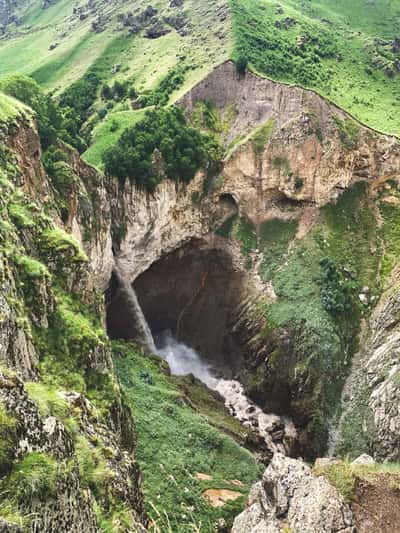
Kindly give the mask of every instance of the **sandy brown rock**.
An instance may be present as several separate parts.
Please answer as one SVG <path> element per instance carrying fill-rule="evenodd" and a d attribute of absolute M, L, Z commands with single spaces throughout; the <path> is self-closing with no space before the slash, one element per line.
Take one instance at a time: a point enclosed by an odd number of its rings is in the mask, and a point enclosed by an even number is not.
<path fill-rule="evenodd" d="M 226 145 L 237 145 L 237 149 L 230 149 L 224 165 L 224 179 L 223 192 L 234 194 L 243 210 L 256 223 L 266 219 L 284 198 L 320 206 L 338 197 L 343 190 L 360 180 L 374 180 L 384 176 L 397 175 L 400 161 L 400 144 L 396 138 L 379 134 L 355 122 L 341 110 L 312 91 L 271 81 L 247 72 L 245 76 L 239 76 L 233 63 L 227 62 L 221 65 L 183 97 L 180 104 L 191 112 L 199 102 L 208 101 L 214 103 L 222 115 L 234 111 L 228 134 L 225 139 Z M 251 140 L 251 136 L 257 128 L 269 122 L 272 129 L 265 139 L 264 150 L 256 150 Z M 353 134 L 347 136 L 342 129 L 348 125 L 353 126 Z"/>

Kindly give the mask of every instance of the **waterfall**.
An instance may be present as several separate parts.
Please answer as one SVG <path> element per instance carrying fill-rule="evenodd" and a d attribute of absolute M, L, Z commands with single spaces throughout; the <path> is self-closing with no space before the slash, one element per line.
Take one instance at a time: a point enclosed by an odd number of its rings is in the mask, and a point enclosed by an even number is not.
<path fill-rule="evenodd" d="M 216 388 L 217 380 L 210 367 L 193 349 L 178 341 L 173 337 L 171 332 L 168 329 L 156 337 L 157 353 L 167 361 L 173 375 L 183 375 L 192 374 L 198 379 L 204 383 L 210 388 Z"/>
<path fill-rule="evenodd" d="M 113 271 L 118 282 L 120 295 L 121 295 L 131 315 L 136 327 L 136 339 L 147 354 L 156 353 L 156 348 L 149 325 L 148 324 L 141 308 L 136 294 L 129 280 L 125 277 L 120 268 L 115 265 Z"/>

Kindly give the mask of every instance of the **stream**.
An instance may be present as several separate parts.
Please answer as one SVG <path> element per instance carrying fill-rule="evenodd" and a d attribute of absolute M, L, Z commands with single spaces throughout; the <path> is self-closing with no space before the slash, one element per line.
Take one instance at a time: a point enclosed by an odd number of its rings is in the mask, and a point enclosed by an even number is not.
<path fill-rule="evenodd" d="M 240 382 L 236 380 L 227 380 L 218 377 L 216 370 L 193 349 L 181 342 L 177 341 L 168 329 L 155 337 L 155 342 L 158 354 L 167 361 L 173 375 L 184 375 L 191 374 L 202 382 L 208 387 L 218 392 L 224 400 L 226 406 L 232 415 L 238 419 L 243 425 L 249 427 L 261 436 L 271 451 L 278 451 L 285 454 L 289 453 L 291 444 L 295 441 L 297 434 L 293 423 L 289 418 L 281 417 L 271 413 L 266 413 L 246 396 L 244 389 Z"/>

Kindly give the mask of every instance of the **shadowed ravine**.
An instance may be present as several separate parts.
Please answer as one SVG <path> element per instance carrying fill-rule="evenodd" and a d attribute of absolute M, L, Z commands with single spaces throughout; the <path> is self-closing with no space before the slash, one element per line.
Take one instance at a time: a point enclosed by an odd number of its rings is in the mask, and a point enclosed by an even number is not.
<path fill-rule="evenodd" d="M 232 416 L 238 419 L 243 425 L 251 428 L 267 446 L 270 452 L 278 451 L 287 454 L 293 454 L 297 437 L 295 428 L 291 420 L 286 417 L 281 417 L 271 413 L 265 413 L 262 409 L 246 396 L 244 388 L 240 382 L 232 378 L 232 369 L 227 369 L 226 365 L 221 365 L 217 354 L 213 358 L 209 352 L 206 358 L 193 348 L 177 339 L 169 329 L 160 329 L 154 338 L 133 286 L 127 280 L 117 265 L 114 269 L 114 284 L 108 306 L 108 326 L 110 336 L 114 338 L 123 338 L 133 340 L 139 344 L 147 355 L 154 353 L 166 360 L 173 375 L 181 376 L 190 374 L 207 386 L 211 390 L 217 392 Z M 192 309 L 195 315 L 198 310 Z"/>

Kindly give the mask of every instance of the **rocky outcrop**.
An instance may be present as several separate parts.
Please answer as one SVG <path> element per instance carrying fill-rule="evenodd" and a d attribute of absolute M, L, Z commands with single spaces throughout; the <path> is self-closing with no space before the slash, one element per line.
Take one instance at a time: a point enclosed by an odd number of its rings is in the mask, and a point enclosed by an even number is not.
<path fill-rule="evenodd" d="M 280 454 L 276 453 L 264 474 L 262 481 L 253 486 L 250 495 L 247 509 L 236 518 L 231 533 L 279 533 L 283 531 L 290 531 L 294 533 L 353 533 L 355 529 L 351 510 L 336 490 L 322 477 L 316 477 L 307 465 L 298 460 L 288 458 Z"/>
<path fill-rule="evenodd" d="M 212 102 L 221 116 L 227 130 L 223 137 L 229 152 L 224 165 L 224 183 L 222 192 L 235 194 L 241 208 L 256 224 L 266 219 L 275 211 L 282 199 L 294 200 L 320 206 L 337 198 L 343 190 L 360 180 L 373 180 L 384 176 L 397 175 L 400 162 L 400 143 L 396 138 L 378 134 L 354 121 L 351 117 L 313 92 L 265 79 L 248 72 L 244 76 L 238 75 L 234 63 L 226 62 L 221 65 L 182 98 L 180 104 L 191 113 L 200 102 Z"/>
<path fill-rule="evenodd" d="M 343 394 L 344 411 L 339 424 L 336 451 L 356 455 L 365 452 L 370 453 L 376 459 L 396 462 L 400 461 L 400 287 L 397 270 L 394 274 L 394 284 L 382 296 L 369 321 L 369 327 L 361 346 L 360 353 L 356 356 L 351 374 Z M 352 437 L 355 432 L 357 437 Z"/>
<path fill-rule="evenodd" d="M 163 255 L 175 250 L 190 240 L 204 236 L 236 212 L 236 206 L 221 200 L 218 194 L 214 197 L 204 192 L 205 175 L 201 172 L 188 184 L 177 184 L 169 180 L 162 181 L 152 195 L 138 189 L 128 182 L 123 189 L 114 181 L 109 183 L 108 192 L 111 206 L 112 226 L 111 230 L 115 254 L 124 272 L 132 281 Z"/>
<path fill-rule="evenodd" d="M 54 457 L 58 463 L 54 491 L 46 495 L 45 499 L 33 496 L 20 501 L 20 509 L 33 516 L 27 531 L 53 531 L 56 524 L 59 531 L 69 531 L 74 532 L 85 531 L 94 533 L 101 531 L 94 509 L 95 500 L 91 492 L 87 490 L 82 479 L 82 465 L 76 454 L 76 445 L 66 427 L 55 416 L 42 416 L 35 402 L 29 397 L 22 381 L 13 373 L 7 372 L 0 375 L 0 401 L 17 421 L 17 432 L 13 449 L 13 461 L 18 462 L 34 453 Z M 130 505 L 135 513 L 132 518 L 135 531 L 143 531 L 141 523 L 144 517 L 141 493 L 138 489 L 140 481 L 139 469 L 128 450 L 121 450 L 120 443 L 122 430 L 120 421 L 116 416 L 109 428 L 96 418 L 94 406 L 80 394 L 65 392 L 63 399 L 71 408 L 80 413 L 80 435 L 92 440 L 98 435 L 112 453 L 108 461 L 110 490 L 115 498 Z M 96 449 L 94 445 L 90 453 L 96 454 Z M 131 442 L 131 451 L 135 442 Z"/>
<path fill-rule="evenodd" d="M 106 251 L 111 255 L 110 221 L 107 217 L 106 189 L 98 186 L 97 173 L 81 161 L 77 154 L 66 149 L 71 180 L 70 192 L 58 211 L 59 195 L 41 164 L 41 147 L 34 125 L 27 117 L 20 116 L 1 125 L 2 147 L 0 155 L 1 222 L 0 229 L 0 408 L 2 419 L 0 435 L 0 481 L 3 493 L 2 502 L 23 525 L 23 530 L 35 532 L 68 531 L 101 532 L 105 521 L 115 522 L 122 511 L 135 531 L 142 531 L 146 522 L 141 491 L 140 472 L 134 456 L 136 438 L 131 414 L 123 401 L 114 373 L 110 346 L 101 323 L 105 314 L 98 288 L 109 281 L 112 265 Z M 89 258 L 70 233 L 75 233 L 88 252 Z"/>

